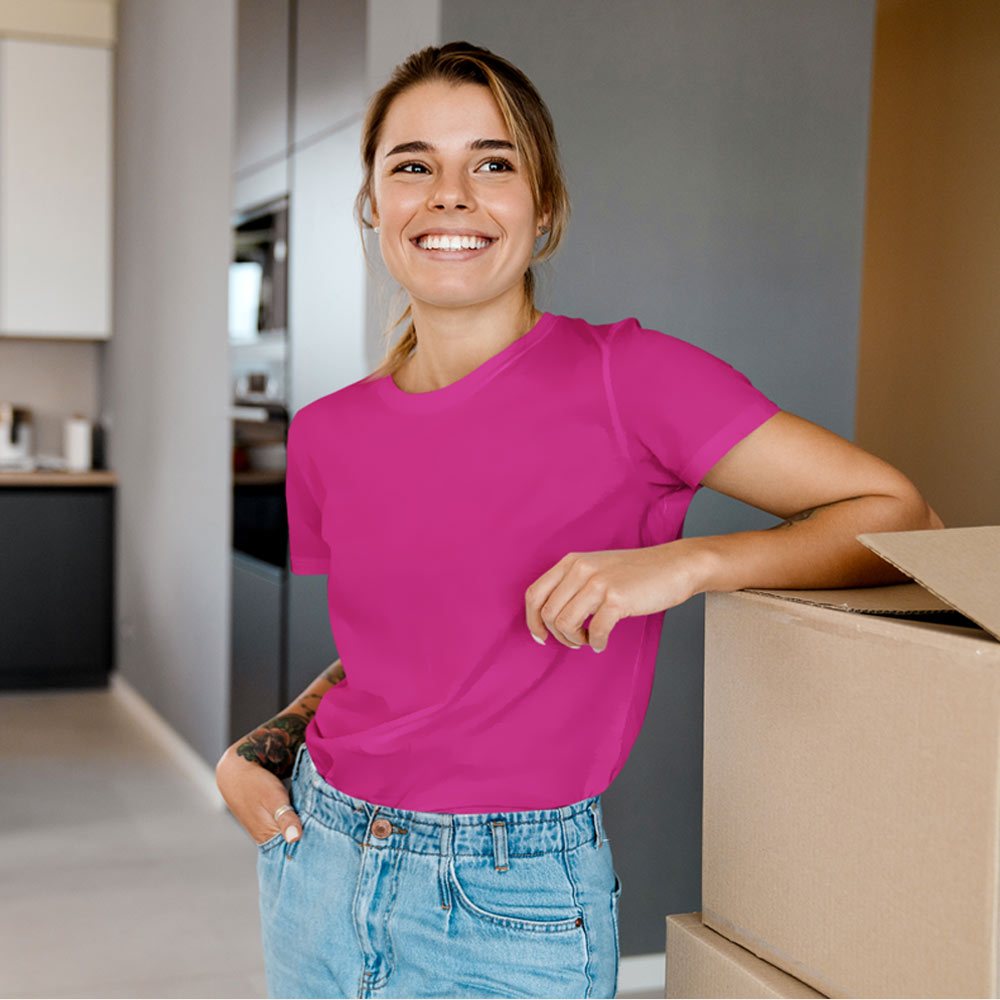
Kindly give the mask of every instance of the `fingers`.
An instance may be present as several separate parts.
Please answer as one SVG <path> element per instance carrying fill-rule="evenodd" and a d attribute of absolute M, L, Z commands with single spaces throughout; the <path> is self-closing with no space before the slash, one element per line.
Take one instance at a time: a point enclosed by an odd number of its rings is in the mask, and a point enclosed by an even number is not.
<path fill-rule="evenodd" d="M 302 824 L 298 815 L 286 797 L 261 806 L 262 814 L 267 816 L 262 820 L 261 827 L 266 833 L 262 838 L 254 837 L 258 844 L 264 842 L 280 832 L 287 844 L 297 840 L 301 835 Z"/>
<path fill-rule="evenodd" d="M 561 643 L 573 650 L 592 643 L 592 631 L 584 627 L 583 622 L 600 608 L 602 600 L 597 588 L 588 585 L 592 572 L 578 561 L 577 554 L 570 553 L 530 586 L 526 593 L 526 618 L 529 631 L 537 641 L 544 643 L 550 633 Z M 606 643 L 605 635 L 600 646 L 601 651 Z"/>

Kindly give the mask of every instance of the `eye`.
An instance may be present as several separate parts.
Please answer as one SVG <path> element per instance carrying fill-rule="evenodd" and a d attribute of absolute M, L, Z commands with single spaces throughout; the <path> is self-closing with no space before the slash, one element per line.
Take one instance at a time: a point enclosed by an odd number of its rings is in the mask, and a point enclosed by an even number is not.
<path fill-rule="evenodd" d="M 422 163 L 414 161 L 409 161 L 397 165 L 390 171 L 392 174 L 399 173 L 429 173 L 428 168 Z"/>
<path fill-rule="evenodd" d="M 477 169 L 484 172 L 495 173 L 511 171 L 515 169 L 512 163 L 508 160 L 503 158 L 497 157 L 486 161 Z"/>

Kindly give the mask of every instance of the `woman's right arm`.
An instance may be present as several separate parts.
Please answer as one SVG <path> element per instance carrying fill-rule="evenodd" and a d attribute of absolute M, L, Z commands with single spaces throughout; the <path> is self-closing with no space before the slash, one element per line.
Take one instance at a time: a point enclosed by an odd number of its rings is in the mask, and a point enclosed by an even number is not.
<path fill-rule="evenodd" d="M 216 766 L 216 781 L 226 804 L 256 842 L 262 843 L 281 831 L 287 841 L 295 840 L 301 834 L 301 823 L 294 810 L 285 810 L 276 822 L 272 813 L 282 805 L 289 804 L 289 797 L 282 780 L 291 775 L 297 752 L 304 739 L 305 728 L 315 713 L 321 699 L 329 689 L 344 679 L 345 673 L 339 657 L 280 713 L 235 742 L 226 750 Z"/>

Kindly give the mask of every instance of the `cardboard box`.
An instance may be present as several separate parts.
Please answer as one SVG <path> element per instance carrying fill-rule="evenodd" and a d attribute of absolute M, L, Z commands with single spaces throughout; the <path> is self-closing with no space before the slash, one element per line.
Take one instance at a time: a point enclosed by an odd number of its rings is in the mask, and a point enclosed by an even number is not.
<path fill-rule="evenodd" d="M 667 916 L 666 921 L 666 998 L 795 998 L 814 998 L 823 996 L 799 980 L 785 973 L 703 925 L 700 913 Z"/>
<path fill-rule="evenodd" d="M 851 591 L 710 594 L 706 614 L 703 922 L 830 997 L 997 997 L 1000 914 L 1000 527 L 862 535 L 861 540 L 922 583 Z M 969 616 L 966 627 L 888 616 L 939 611 L 950 606 Z"/>

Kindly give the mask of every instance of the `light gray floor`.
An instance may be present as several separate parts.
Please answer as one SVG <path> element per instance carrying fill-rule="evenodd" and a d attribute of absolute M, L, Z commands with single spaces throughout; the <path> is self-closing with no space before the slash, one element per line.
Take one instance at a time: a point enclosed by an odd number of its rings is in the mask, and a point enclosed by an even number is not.
<path fill-rule="evenodd" d="M 0 696 L 0 993 L 6 997 L 265 997 L 266 992 L 260 948 L 254 844 L 229 814 L 215 809 L 107 690 L 65 693 L 6 693 Z"/>
<path fill-rule="evenodd" d="M 230 814 L 216 810 L 110 691 L 0 693 L 0 997 L 266 998 L 257 905 L 256 846 Z"/>

